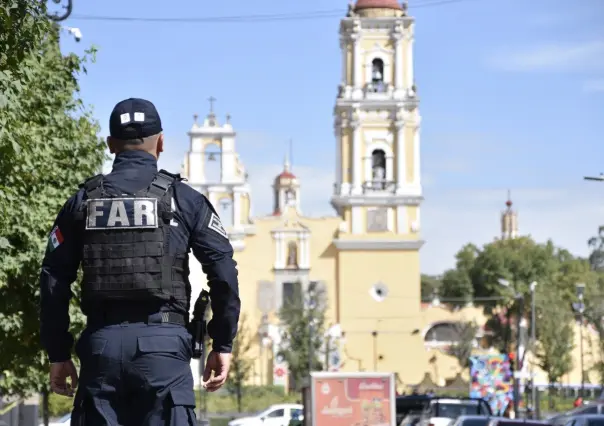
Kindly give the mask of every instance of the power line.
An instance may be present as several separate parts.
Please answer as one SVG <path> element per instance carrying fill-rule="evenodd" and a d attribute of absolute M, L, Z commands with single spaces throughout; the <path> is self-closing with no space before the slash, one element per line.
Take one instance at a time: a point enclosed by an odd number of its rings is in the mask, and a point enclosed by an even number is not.
<path fill-rule="evenodd" d="M 174 18 L 162 17 L 127 17 L 111 16 L 79 15 L 75 14 L 71 16 L 71 19 L 78 20 L 101 21 L 128 22 L 151 22 L 174 23 L 251 23 L 304 20 L 341 17 L 345 15 L 346 11 L 341 9 L 333 9 L 329 10 L 273 14 L 260 14 L 206 17 L 178 17 Z M 425 2 L 414 4 L 410 6 L 410 10 L 419 8 L 439 6 L 464 2 L 469 0 L 426 0 Z"/>

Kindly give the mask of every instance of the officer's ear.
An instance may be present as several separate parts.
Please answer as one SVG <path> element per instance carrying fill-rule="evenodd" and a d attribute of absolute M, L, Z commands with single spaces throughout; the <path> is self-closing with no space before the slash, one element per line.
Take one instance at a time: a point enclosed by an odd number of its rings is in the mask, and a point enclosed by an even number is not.
<path fill-rule="evenodd" d="M 111 154 L 115 154 L 115 149 L 114 142 L 111 136 L 108 136 L 107 139 L 107 145 Z"/>
<path fill-rule="evenodd" d="M 157 156 L 159 156 L 159 154 L 163 152 L 163 147 L 164 137 L 163 133 L 160 133 L 157 143 L 156 150 Z"/>

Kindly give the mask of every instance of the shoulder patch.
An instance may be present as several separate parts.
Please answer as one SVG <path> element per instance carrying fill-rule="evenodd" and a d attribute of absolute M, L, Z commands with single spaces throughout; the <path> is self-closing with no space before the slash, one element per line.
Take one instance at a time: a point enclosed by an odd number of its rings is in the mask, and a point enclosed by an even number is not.
<path fill-rule="evenodd" d="M 223 226 L 220 219 L 216 214 L 212 212 L 210 218 L 208 225 L 208 228 L 228 239 L 228 235 Z"/>
<path fill-rule="evenodd" d="M 54 250 L 62 244 L 63 240 L 63 236 L 58 226 L 55 226 L 51 232 L 49 236 L 49 237 L 47 245 L 47 252 L 50 252 Z"/>

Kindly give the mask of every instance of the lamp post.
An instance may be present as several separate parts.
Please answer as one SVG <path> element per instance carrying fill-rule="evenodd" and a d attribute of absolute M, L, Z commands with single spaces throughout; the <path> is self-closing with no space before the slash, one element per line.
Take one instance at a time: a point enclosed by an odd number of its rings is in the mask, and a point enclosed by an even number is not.
<path fill-rule="evenodd" d="M 503 286 L 514 291 L 514 297 L 518 304 L 517 321 L 517 331 L 516 354 L 516 368 L 514 372 L 514 382 L 513 386 L 514 400 L 514 410 L 515 416 L 518 416 L 519 405 L 521 396 L 519 382 L 520 378 L 521 362 L 522 360 L 520 356 L 521 346 L 521 324 L 524 308 L 524 298 L 522 294 L 516 291 L 516 289 L 512 287 L 509 281 L 504 279 L 498 279 L 498 283 Z"/>
<path fill-rule="evenodd" d="M 315 317 L 314 319 L 315 301 L 315 282 L 310 282 L 308 289 L 308 299 L 309 321 L 309 330 L 308 365 L 308 369 L 309 377 L 313 370 L 314 358 L 314 325 Z"/>
<path fill-rule="evenodd" d="M 531 352 L 533 359 L 531 363 L 531 403 L 533 412 L 534 414 L 536 409 L 537 403 L 537 391 L 535 386 L 534 377 L 534 360 L 536 349 L 536 304 L 535 293 L 537 282 L 533 281 L 530 285 L 531 301 Z"/>
<path fill-rule="evenodd" d="M 584 300 L 585 284 L 579 282 L 576 286 L 576 293 L 578 302 L 573 304 L 573 308 L 579 313 L 580 325 L 580 357 L 581 379 L 581 389 L 580 394 L 582 398 L 584 395 L 585 380 L 584 359 L 583 336 L 583 331 L 584 313 L 585 309 Z"/>

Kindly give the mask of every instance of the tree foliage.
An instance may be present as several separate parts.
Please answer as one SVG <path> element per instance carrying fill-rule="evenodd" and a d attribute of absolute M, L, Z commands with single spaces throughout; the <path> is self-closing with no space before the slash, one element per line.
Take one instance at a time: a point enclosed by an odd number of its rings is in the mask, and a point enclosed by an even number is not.
<path fill-rule="evenodd" d="M 282 325 L 284 329 L 282 346 L 279 353 L 287 363 L 290 371 L 291 387 L 300 388 L 309 375 L 309 364 L 312 359 L 312 370 L 322 370 L 322 365 L 320 358 L 320 348 L 324 345 L 325 323 L 325 310 L 327 305 L 325 288 L 319 287 L 310 287 L 307 291 L 284 304 L 279 314 Z"/>
<path fill-rule="evenodd" d="M 421 297 L 423 301 L 429 300 L 435 295 L 440 293 L 440 288 L 442 283 L 440 277 L 423 274 L 421 276 Z"/>
<path fill-rule="evenodd" d="M 537 308 L 537 327 L 536 331 L 538 344 L 536 350 L 536 354 L 540 367 L 548 374 L 549 383 L 556 383 L 573 368 L 572 354 L 574 338 L 574 314 L 561 302 L 559 294 L 547 290 L 539 291 L 539 302 Z"/>
<path fill-rule="evenodd" d="M 479 329 L 479 327 L 475 322 L 471 321 L 466 322 L 462 321 L 455 324 L 455 331 L 458 338 L 457 342 L 452 345 L 449 350 L 449 354 L 456 358 L 462 371 L 465 371 L 470 365 L 470 356 L 471 356 L 475 346 L 476 337 Z"/>
<path fill-rule="evenodd" d="M 252 346 L 251 333 L 247 323 L 247 316 L 242 314 L 239 321 L 239 327 L 237 335 L 233 343 L 231 368 L 229 371 L 229 378 L 226 384 L 226 388 L 229 393 L 236 398 L 237 404 L 238 412 L 242 412 L 243 390 L 247 380 L 249 379 L 253 362 L 249 357 L 249 352 Z"/>
<path fill-rule="evenodd" d="M 550 241 L 540 244 L 527 237 L 494 241 L 479 248 L 470 244 L 465 246 L 458 252 L 456 268 L 445 272 L 441 289 L 444 298 L 456 298 L 458 305 L 465 304 L 467 300 L 473 300 L 475 305 L 482 306 L 488 317 L 486 327 L 492 334 L 492 345 L 502 352 L 514 351 L 517 333 L 516 326 L 518 314 L 527 319 L 531 318 L 531 295 L 530 284 L 536 281 L 538 292 L 536 298 L 552 295 L 556 298 L 553 306 L 548 306 L 548 312 L 558 318 L 572 319 L 571 303 L 575 298 L 575 285 L 579 282 L 592 283 L 594 278 L 588 261 L 572 256 L 567 250 L 557 247 Z M 566 357 L 570 357 L 570 349 L 569 345 L 547 341 L 541 346 L 540 355 L 542 362 L 552 366 L 554 376 L 567 367 Z M 539 335 L 539 327 L 544 326 L 543 335 L 546 339 L 549 323 L 537 321 L 537 331 Z M 551 361 L 553 357 L 559 357 L 557 363 Z M 510 284 L 506 286 L 501 284 L 502 279 Z M 572 335 L 572 329 L 569 319 L 568 326 Z M 557 309 L 555 315 L 552 309 Z"/>
<path fill-rule="evenodd" d="M 50 229 L 57 213 L 68 197 L 76 191 L 79 183 L 98 172 L 105 158 L 104 145 L 97 135 L 100 128 L 79 97 L 78 77 L 85 69 L 86 60 L 94 59 L 94 51 L 89 51 L 83 59 L 74 54 L 62 55 L 59 46 L 59 29 L 45 18 L 44 2 L 19 0 L 0 6 L 0 151 L 0 244 L 0 351 L 0 369 L 3 373 L 0 388 L 1 393 L 26 393 L 47 388 L 47 362 L 39 344 L 38 281 L 40 266 Z M 74 307 L 72 319 L 75 326 L 82 325 Z M 6 29 L 14 29 L 15 33 L 8 34 Z"/>

